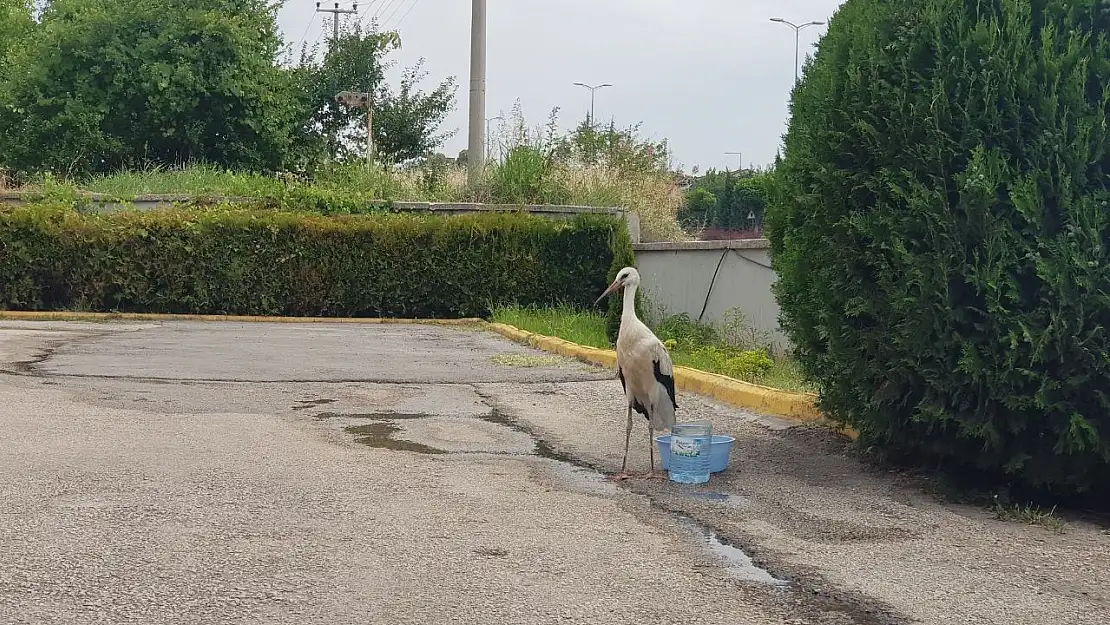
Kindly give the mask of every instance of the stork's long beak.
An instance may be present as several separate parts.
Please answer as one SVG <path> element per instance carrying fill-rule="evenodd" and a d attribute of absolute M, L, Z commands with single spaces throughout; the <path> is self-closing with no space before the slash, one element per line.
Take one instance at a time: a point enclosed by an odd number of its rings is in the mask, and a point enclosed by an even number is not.
<path fill-rule="evenodd" d="M 595 305 L 599 303 L 603 299 L 619 288 L 620 282 L 616 280 L 599 296 L 599 298 L 595 301 Z"/>

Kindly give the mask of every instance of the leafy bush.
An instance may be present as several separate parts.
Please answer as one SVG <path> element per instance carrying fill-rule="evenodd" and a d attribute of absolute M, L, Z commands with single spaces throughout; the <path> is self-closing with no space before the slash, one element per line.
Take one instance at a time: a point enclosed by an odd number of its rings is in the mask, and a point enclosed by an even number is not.
<path fill-rule="evenodd" d="M 728 376 L 740 379 L 750 379 L 757 378 L 769 372 L 775 364 L 765 351 L 757 350 L 730 350 L 711 345 L 699 347 L 692 349 L 690 356 L 700 361 L 707 361 L 712 364 L 707 369 L 721 373 Z"/>
<path fill-rule="evenodd" d="M 43 205 L 0 210 L 0 309 L 121 311 L 260 315 L 446 317 L 485 316 L 499 304 L 544 305 L 560 302 L 581 306 L 592 305 L 614 265 L 629 263 L 625 247 L 613 248 L 628 238 L 622 223 L 613 217 L 588 215 L 564 223 L 523 214 L 471 215 L 448 217 L 403 215 L 333 216 L 220 207 L 205 210 L 133 211 L 83 215 L 73 211 L 70 203 L 56 202 Z"/>
<path fill-rule="evenodd" d="M 275 63 L 283 41 L 275 20 L 276 8 L 263 0 L 205 0 L 190 2 L 175 0 L 54 0 L 45 6 L 39 22 L 7 58 L 7 77 L 0 85 L 0 159 L 16 173 L 49 170 L 69 172 L 101 172 L 148 162 L 175 162 L 204 159 L 238 167 L 269 170 L 281 166 L 304 112 L 295 76 Z"/>
<path fill-rule="evenodd" d="M 856 427 L 864 444 L 886 452 L 887 457 L 937 465 L 1036 495 L 1064 496 L 1110 492 L 1110 132 L 1106 119 L 1110 109 L 1110 14 L 1104 1 L 849 0 L 837 13 L 794 95 L 784 158 L 776 168 L 776 199 L 768 221 L 783 323 L 807 372 L 822 387 L 821 405 L 825 412 Z"/>

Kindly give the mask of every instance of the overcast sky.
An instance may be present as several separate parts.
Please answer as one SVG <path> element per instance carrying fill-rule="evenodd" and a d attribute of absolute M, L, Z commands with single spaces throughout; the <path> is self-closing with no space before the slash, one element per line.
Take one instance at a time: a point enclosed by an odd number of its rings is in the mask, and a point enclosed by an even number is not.
<path fill-rule="evenodd" d="M 770 164 L 779 148 L 786 121 L 789 92 L 794 76 L 794 30 L 768 20 L 775 16 L 798 23 L 828 19 L 844 0 L 488 0 L 487 117 L 509 112 L 518 98 L 530 127 L 544 123 L 552 107 L 559 106 L 562 125 L 567 128 L 584 117 L 589 107 L 589 91 L 571 83 L 613 84 L 596 92 L 595 112 L 599 121 L 613 119 L 621 127 L 642 121 L 641 132 L 652 139 L 667 138 L 674 154 L 674 165 L 684 169 L 736 167 L 738 158 L 724 153 L 742 151 L 744 166 Z M 399 29 L 403 48 L 390 56 L 398 62 L 391 79 L 396 82 L 399 70 L 425 57 L 426 91 L 448 75 L 457 77 L 457 103 L 444 128 L 458 130 L 442 150 L 452 156 L 465 147 L 469 75 L 470 0 L 363 0 L 358 9 L 367 24 L 376 14 L 383 29 Z M 316 0 L 287 0 L 278 20 L 289 41 L 296 45 L 306 31 L 309 42 L 324 38 L 331 29 L 331 14 L 315 14 Z M 802 57 L 825 31 L 825 26 L 805 28 L 801 33 Z"/>

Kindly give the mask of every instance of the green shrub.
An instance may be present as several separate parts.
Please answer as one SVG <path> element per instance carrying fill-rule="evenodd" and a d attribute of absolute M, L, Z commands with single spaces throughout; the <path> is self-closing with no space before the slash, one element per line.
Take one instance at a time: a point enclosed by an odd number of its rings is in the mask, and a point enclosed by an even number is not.
<path fill-rule="evenodd" d="M 552 198 L 553 188 L 550 178 L 551 165 L 541 151 L 531 146 L 524 145 L 515 147 L 502 162 L 494 164 L 492 172 L 491 189 L 493 196 L 502 202 L 522 204 L 535 203 L 562 203 L 562 198 Z"/>
<path fill-rule="evenodd" d="M 618 219 L 588 214 L 564 223 L 524 214 L 470 215 L 447 217 L 392 214 L 328 216 L 219 206 L 208 210 L 127 211 L 83 215 L 72 210 L 71 203 L 57 202 L 36 206 L 0 209 L 0 309 L 116 311 L 311 316 L 459 317 L 488 315 L 492 305 L 548 305 L 558 302 L 585 307 L 594 303 L 616 259 L 628 257 L 623 247 L 615 254 L 612 246 L 628 237 Z"/>
<path fill-rule="evenodd" d="M 783 161 L 776 167 L 775 200 L 768 220 L 783 324 L 808 375 L 820 385 L 823 411 L 856 427 L 863 442 L 892 458 L 940 466 L 959 475 L 989 477 L 996 485 L 1054 497 L 1110 492 L 1110 134 L 1106 118 L 1110 112 L 1110 15 L 1103 0 L 1014 0 L 848 0 L 837 13 L 794 95 Z"/>
<path fill-rule="evenodd" d="M 710 345 L 690 348 L 690 357 L 695 360 L 708 362 L 710 366 L 706 368 L 734 378 L 743 379 L 759 378 L 769 372 L 773 368 L 774 363 L 767 353 L 761 350 L 737 350 Z"/>

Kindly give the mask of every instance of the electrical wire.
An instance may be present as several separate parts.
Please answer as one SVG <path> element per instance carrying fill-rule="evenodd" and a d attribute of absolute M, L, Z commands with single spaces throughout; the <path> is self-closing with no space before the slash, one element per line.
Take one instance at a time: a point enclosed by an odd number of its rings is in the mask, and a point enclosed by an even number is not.
<path fill-rule="evenodd" d="M 400 8 L 404 5 L 406 0 L 400 0 L 400 2 L 394 7 L 393 11 L 383 18 L 383 24 L 387 24 L 397 13 Z"/>
<path fill-rule="evenodd" d="M 413 0 L 406 11 L 402 15 L 393 27 L 394 31 L 398 29 L 404 21 L 407 16 L 411 13 L 413 9 L 419 2 L 419 0 Z"/>
<path fill-rule="evenodd" d="M 384 15 L 386 11 L 395 4 L 398 0 L 390 0 L 387 2 L 382 1 L 384 2 L 379 6 L 379 10 L 375 12 L 374 18 L 378 18 Z"/>
<path fill-rule="evenodd" d="M 300 48 L 304 43 L 308 33 L 318 14 L 314 12 L 307 25 L 300 39 L 296 45 L 296 48 Z"/>
<path fill-rule="evenodd" d="M 359 26 L 365 25 L 365 20 L 370 14 L 370 9 L 381 0 L 371 0 L 366 3 L 360 13 L 357 19 Z"/>

